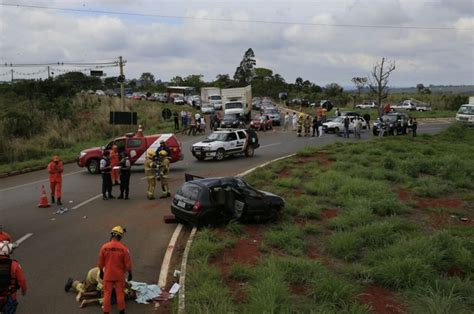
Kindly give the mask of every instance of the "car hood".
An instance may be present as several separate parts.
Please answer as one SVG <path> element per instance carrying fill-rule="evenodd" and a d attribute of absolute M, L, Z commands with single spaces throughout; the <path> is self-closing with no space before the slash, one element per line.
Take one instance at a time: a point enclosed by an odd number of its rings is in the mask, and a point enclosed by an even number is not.
<path fill-rule="evenodd" d="M 216 140 L 203 140 L 203 141 L 196 143 L 191 146 L 195 147 L 193 146 L 199 146 L 208 147 L 212 146 L 211 143 L 218 141 Z"/>
<path fill-rule="evenodd" d="M 100 147 L 93 147 L 91 148 L 85 149 L 80 152 L 83 153 L 87 153 L 85 154 L 100 152 L 98 151 L 102 152 L 102 148 Z"/>

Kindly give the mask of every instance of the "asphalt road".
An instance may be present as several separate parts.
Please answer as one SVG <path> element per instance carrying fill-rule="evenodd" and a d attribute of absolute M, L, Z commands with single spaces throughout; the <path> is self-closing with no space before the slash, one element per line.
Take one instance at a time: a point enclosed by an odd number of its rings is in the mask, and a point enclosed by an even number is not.
<path fill-rule="evenodd" d="M 45 185 L 48 194 L 49 189 L 46 170 L 0 179 L 0 225 L 16 239 L 30 233 L 33 235 L 25 240 L 15 252 L 13 257 L 19 260 L 25 272 L 28 284 L 28 292 L 25 297 L 19 296 L 18 313 L 97 313 L 101 310 L 96 306 L 80 309 L 75 301 L 73 293 L 64 293 L 63 286 L 68 277 L 83 279 L 89 269 L 96 265 L 100 245 L 109 240 L 109 231 L 115 225 L 120 224 L 126 227 L 128 231 L 123 241 L 131 250 L 134 280 L 150 283 L 157 283 L 162 260 L 175 225 L 163 223 L 163 216 L 170 213 L 169 204 L 171 199 L 150 201 L 146 199 L 146 181 L 141 167 L 134 169 L 131 180 L 131 199 L 103 201 L 101 197 L 101 176 L 91 174 L 74 164 L 67 164 L 63 176 L 63 204 L 71 210 L 63 214 L 54 214 L 57 208 L 37 208 L 41 185 Z M 190 146 L 204 137 L 180 136 L 185 157 L 184 160 L 171 165 L 170 182 L 171 193 L 184 181 L 184 172 L 207 177 L 212 176 L 235 175 L 270 160 L 293 153 L 306 146 L 320 146 L 339 141 L 359 141 L 353 138 L 348 140 L 333 135 L 325 134 L 321 138 L 305 137 L 297 138 L 295 132 L 284 132 L 278 127 L 276 131 L 259 132 L 260 148 L 256 150 L 254 158 L 236 157 L 219 162 L 213 161 L 198 161 L 190 154 Z M 427 133 L 434 134 L 445 128 L 449 124 L 443 123 L 432 123 L 419 125 L 419 134 Z M 153 306 L 127 302 L 127 309 L 129 313 L 153 312 Z M 362 140 L 374 139 L 370 132 L 365 132 L 362 136 Z M 119 194 L 118 187 L 114 187 L 115 197 Z M 155 195 L 159 196 L 160 188 L 158 184 Z"/>

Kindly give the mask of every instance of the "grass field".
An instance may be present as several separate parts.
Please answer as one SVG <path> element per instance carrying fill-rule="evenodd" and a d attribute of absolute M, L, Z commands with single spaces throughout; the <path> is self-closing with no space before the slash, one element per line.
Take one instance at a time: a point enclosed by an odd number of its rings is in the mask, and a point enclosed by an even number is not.
<path fill-rule="evenodd" d="M 220 229 L 204 229 L 198 233 L 193 244 L 189 261 L 186 291 L 187 313 L 466 313 L 474 312 L 474 162 L 474 130 L 458 125 L 453 125 L 441 134 L 434 136 L 425 135 L 415 138 L 388 138 L 360 143 L 336 143 L 323 148 L 306 148 L 292 158 L 274 163 L 245 178 L 254 186 L 283 196 L 287 202 L 283 218 L 278 224 L 256 225 L 241 225 L 234 223 Z"/>
<path fill-rule="evenodd" d="M 137 126 L 114 126 L 109 124 L 109 111 L 120 111 L 120 98 L 89 96 L 79 96 L 73 100 L 76 108 L 83 107 L 87 109 L 77 111 L 74 121 L 50 119 L 43 121 L 47 128 L 41 133 L 35 135 L 28 139 L 22 138 L 4 138 L 0 144 L 2 149 L 8 156 L 2 156 L 4 161 L 0 165 L 0 173 L 4 173 L 27 168 L 47 165 L 53 155 L 59 155 L 65 162 L 74 161 L 81 150 L 96 146 L 102 146 L 108 143 L 113 137 L 136 131 Z M 138 116 L 138 123 L 143 125 L 145 134 L 173 132 L 173 119 L 165 121 L 161 115 L 162 109 L 166 107 L 179 112 L 184 108 L 188 111 L 195 111 L 188 105 L 182 106 L 145 101 L 134 101 L 126 99 L 126 111 L 136 111 Z"/>

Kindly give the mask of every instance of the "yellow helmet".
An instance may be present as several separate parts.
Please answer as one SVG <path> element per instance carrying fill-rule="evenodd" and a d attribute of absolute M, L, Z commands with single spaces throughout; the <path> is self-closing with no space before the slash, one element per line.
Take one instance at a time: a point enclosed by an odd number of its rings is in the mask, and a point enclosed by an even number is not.
<path fill-rule="evenodd" d="M 118 225 L 113 228 L 112 227 L 111 234 L 114 235 L 119 235 L 117 236 L 123 237 L 123 236 L 126 231 L 127 230 L 122 227 L 123 226 Z"/>
<path fill-rule="evenodd" d="M 299 118 L 303 118 L 304 116 L 303 112 L 302 114 L 301 112 L 299 115 Z"/>
<path fill-rule="evenodd" d="M 162 150 L 159 152 L 160 156 L 167 156 L 168 154 L 169 153 L 165 150 Z"/>
<path fill-rule="evenodd" d="M 149 158 L 153 158 L 156 154 L 154 150 L 152 149 L 148 149 L 147 152 L 147 157 Z"/>

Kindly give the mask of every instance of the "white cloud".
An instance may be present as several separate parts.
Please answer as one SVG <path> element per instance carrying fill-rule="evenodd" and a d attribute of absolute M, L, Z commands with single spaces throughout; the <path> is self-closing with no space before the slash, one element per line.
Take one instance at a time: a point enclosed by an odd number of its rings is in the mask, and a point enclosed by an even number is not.
<path fill-rule="evenodd" d="M 381 0 L 301 1 L 283 2 L 266 0 L 246 1 L 134 1 L 99 0 L 35 2 L 41 5 L 107 11 L 136 12 L 159 15 L 187 16 L 199 19 L 165 19 L 149 16 L 142 17 L 121 15 L 80 13 L 10 7 L 0 7 L 0 63 L 9 62 L 103 61 L 114 60 L 121 54 L 128 62 L 125 69 L 127 77 L 139 77 L 142 72 L 153 72 L 157 78 L 168 80 L 176 75 L 203 74 L 206 80 L 214 79 L 217 74 L 228 73 L 232 76 L 246 49 L 253 48 L 257 57 L 257 65 L 273 69 L 289 82 L 300 76 L 322 85 L 333 81 L 350 86 L 350 78 L 357 75 L 367 75 L 375 62 L 384 56 L 398 63 L 391 84 L 404 86 L 419 83 L 474 84 L 473 58 L 474 22 L 472 1 L 449 1 Z M 222 22 L 208 19 L 250 20 L 312 23 L 316 24 L 428 26 L 435 27 L 455 27 L 463 30 L 380 29 L 374 28 L 316 26 L 243 22 Z M 106 69 L 108 75 L 116 75 L 119 69 Z"/>

